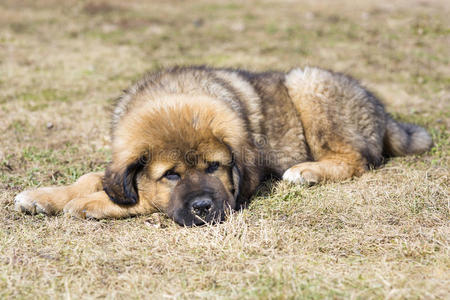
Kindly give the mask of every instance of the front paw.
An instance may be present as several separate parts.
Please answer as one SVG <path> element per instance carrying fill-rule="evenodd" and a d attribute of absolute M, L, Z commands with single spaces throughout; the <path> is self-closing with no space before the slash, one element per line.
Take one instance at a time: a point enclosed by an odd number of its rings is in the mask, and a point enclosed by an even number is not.
<path fill-rule="evenodd" d="M 86 197 L 84 198 L 77 198 L 72 200 L 65 205 L 64 209 L 64 213 L 70 216 L 80 219 L 101 219 L 106 217 L 101 209 L 101 205 L 99 205 L 98 201 Z"/>
<path fill-rule="evenodd" d="M 45 188 L 40 188 L 42 189 L 26 191 L 20 193 L 16 196 L 14 200 L 15 206 L 15 210 L 20 212 L 32 214 L 32 215 L 37 214 L 46 214 L 50 215 L 56 212 L 54 208 L 48 198 L 49 196 Z"/>
<path fill-rule="evenodd" d="M 282 177 L 283 180 L 287 181 L 292 183 L 305 185 L 310 186 L 317 184 L 320 180 L 320 177 L 314 167 L 315 167 L 314 163 L 310 163 L 302 163 L 294 166 L 285 171 Z"/>

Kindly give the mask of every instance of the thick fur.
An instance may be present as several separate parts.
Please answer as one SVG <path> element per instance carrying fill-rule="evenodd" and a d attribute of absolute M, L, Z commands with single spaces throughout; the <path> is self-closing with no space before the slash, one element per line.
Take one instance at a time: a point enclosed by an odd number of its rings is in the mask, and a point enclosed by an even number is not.
<path fill-rule="evenodd" d="M 308 67 L 294 69 L 287 73 L 276 72 L 256 73 L 231 69 L 216 69 L 205 67 L 177 67 L 146 75 L 143 79 L 131 87 L 118 99 L 112 119 L 112 160 L 105 173 L 85 175 L 69 187 L 46 188 L 23 192 L 16 197 L 16 208 L 24 212 L 53 214 L 63 210 L 75 216 L 100 218 L 109 217 L 122 217 L 159 211 L 166 212 L 180 224 L 189 225 L 202 223 L 189 209 L 192 199 L 204 199 L 203 190 L 212 200 L 212 211 L 206 217 L 206 223 L 222 219 L 226 207 L 237 209 L 245 205 L 263 179 L 269 176 L 280 177 L 290 182 L 309 185 L 328 180 L 341 180 L 362 174 L 372 166 L 380 166 L 385 156 L 391 156 L 423 153 L 431 147 L 432 141 L 428 133 L 419 126 L 397 122 L 390 117 L 379 100 L 355 80 L 345 75 L 317 68 Z"/>
<path fill-rule="evenodd" d="M 417 125 L 406 123 L 400 123 L 387 116 L 386 131 L 384 144 L 386 152 L 390 155 L 397 156 L 416 154 L 422 153 L 428 150 L 432 143 L 432 139 L 425 129 Z"/>

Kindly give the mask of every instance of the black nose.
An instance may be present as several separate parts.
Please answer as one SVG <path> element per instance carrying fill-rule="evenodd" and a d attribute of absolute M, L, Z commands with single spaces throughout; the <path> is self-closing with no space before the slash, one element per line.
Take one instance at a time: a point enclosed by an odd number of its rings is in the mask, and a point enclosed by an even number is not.
<path fill-rule="evenodd" d="M 208 196 L 201 196 L 193 199 L 191 203 L 192 208 L 195 214 L 201 216 L 206 216 L 210 209 L 212 205 L 212 199 Z"/>

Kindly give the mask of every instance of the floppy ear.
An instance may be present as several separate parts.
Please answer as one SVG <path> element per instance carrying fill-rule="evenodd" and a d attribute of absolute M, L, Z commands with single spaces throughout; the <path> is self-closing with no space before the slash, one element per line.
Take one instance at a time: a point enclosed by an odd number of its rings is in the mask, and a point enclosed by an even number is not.
<path fill-rule="evenodd" d="M 257 170 L 256 157 L 252 151 L 250 151 L 251 147 L 235 147 L 234 151 L 229 144 L 225 143 L 232 156 L 231 166 L 234 191 L 234 196 L 236 204 L 234 209 L 240 209 L 243 207 L 247 206 L 248 203 L 252 194 L 259 184 L 261 180 L 262 171 Z"/>
<path fill-rule="evenodd" d="M 141 158 L 136 161 L 130 164 L 122 171 L 116 172 L 112 170 L 110 165 L 106 170 L 104 177 L 102 182 L 104 190 L 109 197 L 114 203 L 122 205 L 133 205 L 137 203 L 139 199 L 136 178 L 139 173 L 145 165 L 145 158 Z"/>
<path fill-rule="evenodd" d="M 234 193 L 235 205 L 234 209 L 238 210 L 246 206 L 251 196 L 251 192 L 253 191 L 253 186 L 251 178 L 249 176 L 249 171 L 244 164 L 242 160 L 240 160 L 237 153 L 233 153 L 232 162 L 231 161 L 232 171 L 232 176 Z"/>
<path fill-rule="evenodd" d="M 230 160 L 229 165 L 231 168 L 231 176 L 233 187 L 233 196 L 236 204 L 241 188 L 241 183 L 242 173 L 240 169 L 238 167 L 236 163 L 236 156 L 232 149 L 229 145 L 225 143 L 225 145 L 228 149 L 230 154 L 231 154 L 231 162 Z"/>
<path fill-rule="evenodd" d="M 232 168 L 232 177 L 233 183 L 234 199 L 237 200 L 238 194 L 239 196 L 241 181 L 241 172 L 235 163 L 233 163 Z"/>

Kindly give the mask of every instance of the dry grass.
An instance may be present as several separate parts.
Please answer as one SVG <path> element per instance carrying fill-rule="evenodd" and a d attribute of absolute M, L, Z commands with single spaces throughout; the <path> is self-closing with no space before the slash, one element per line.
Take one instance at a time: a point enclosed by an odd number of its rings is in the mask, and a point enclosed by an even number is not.
<path fill-rule="evenodd" d="M 239 2 L 207 1 L 115 2 L 3 0 L 0 4 L 0 225 L 0 298 L 80 298 L 135 298 L 144 297 L 261 299 L 272 298 L 448 298 L 450 282 L 449 236 L 450 94 L 448 1 L 315 1 Z M 108 129 L 108 108 L 113 97 L 145 71 L 161 66 L 204 63 L 216 66 L 238 66 L 256 70 L 273 69 L 285 70 L 296 65 L 312 64 L 349 73 L 359 78 L 384 98 L 389 110 L 399 118 L 427 126 L 435 140 L 435 148 L 423 156 L 392 159 L 382 168 L 350 181 L 307 188 L 289 186 L 283 183 L 268 184 L 247 210 L 233 214 L 227 222 L 216 227 L 182 228 L 157 215 L 120 220 L 81 221 L 65 217 L 26 216 L 13 211 L 12 200 L 16 192 L 29 187 L 68 183 L 86 172 L 104 167 L 110 156 Z"/>

